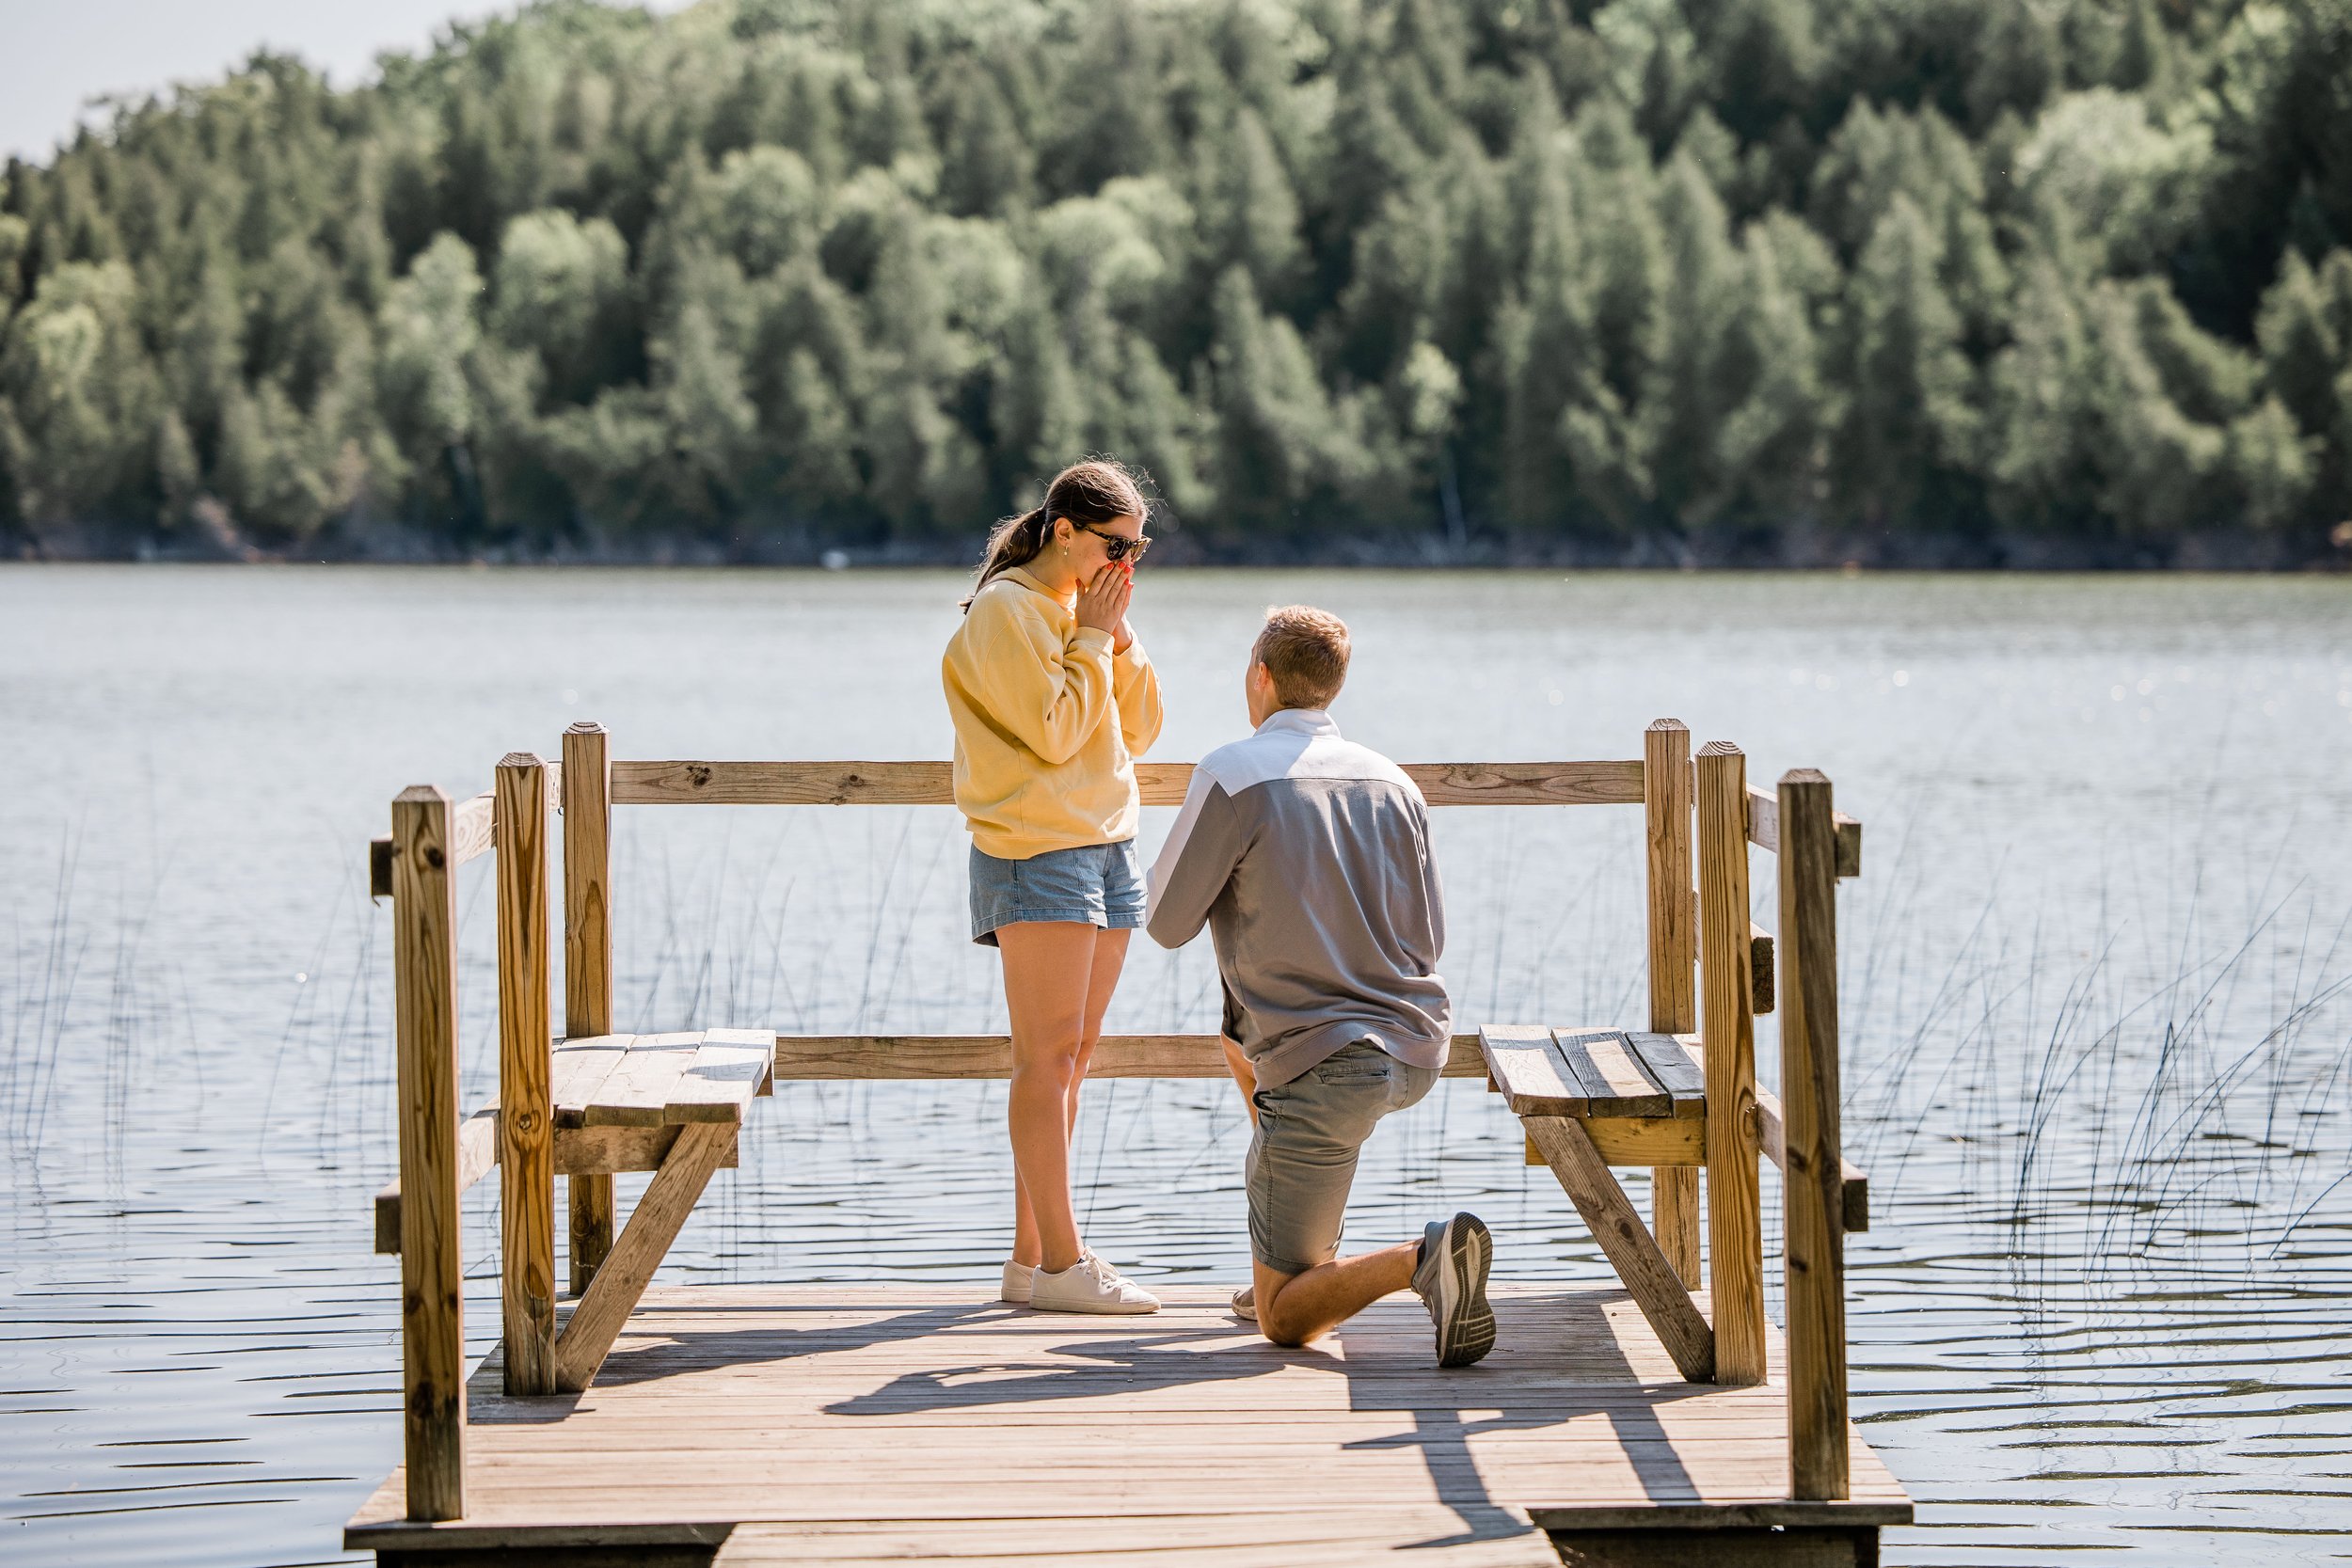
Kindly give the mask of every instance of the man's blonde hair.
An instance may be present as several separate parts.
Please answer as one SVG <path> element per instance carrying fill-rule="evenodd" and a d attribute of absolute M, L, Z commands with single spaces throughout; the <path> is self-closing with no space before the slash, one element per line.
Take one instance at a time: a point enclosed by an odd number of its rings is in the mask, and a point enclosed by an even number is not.
<path fill-rule="evenodd" d="M 1253 663 L 1263 663 L 1269 671 L 1277 698 L 1285 708 L 1327 708 L 1343 687 L 1350 656 L 1348 628 L 1339 617 L 1311 606 L 1294 605 L 1269 608 L 1264 626 L 1251 649 Z"/>

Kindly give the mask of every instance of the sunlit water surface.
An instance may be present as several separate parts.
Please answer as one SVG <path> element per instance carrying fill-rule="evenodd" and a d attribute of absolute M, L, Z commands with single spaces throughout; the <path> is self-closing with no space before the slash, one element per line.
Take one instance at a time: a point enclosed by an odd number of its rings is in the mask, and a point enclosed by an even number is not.
<path fill-rule="evenodd" d="M 1404 760 L 1631 756 L 1654 716 L 1746 745 L 1753 779 L 1819 765 L 1867 832 L 1867 874 L 1841 893 L 1848 1151 L 1872 1172 L 1874 1227 L 1849 1250 L 1854 1405 L 1865 1433 L 1919 1500 L 1919 1525 L 1888 1535 L 1894 1563 L 2031 1563 L 2086 1550 L 2153 1563 L 2341 1561 L 2352 1504 L 2352 583 L 2339 580 L 1340 574 L 1146 574 L 1135 614 L 1169 694 L 1160 757 L 1189 758 L 1239 733 L 1241 653 L 1267 603 L 1309 598 L 1348 617 L 1358 643 L 1343 727 Z M 388 913 L 365 896 L 364 847 L 399 786 L 424 780 L 471 794 L 509 749 L 553 754 L 568 720 L 601 719 L 621 756 L 935 758 L 949 747 L 935 670 L 959 585 L 949 575 L 0 568 L 0 1113 L 8 1158 L 0 1316 L 0 1559 L 11 1563 L 279 1564 L 337 1560 L 340 1524 L 398 1457 L 396 1268 L 371 1254 L 370 1195 L 394 1169 Z M 964 1032 L 1002 1027 L 993 956 L 964 942 L 961 826 L 946 809 L 708 809 L 616 814 L 618 1016 L 622 1026 Z M 1008 1231 L 1001 1085 L 784 1085 L 670 1255 L 670 1281 L 904 1280 L 988 1293 Z M 1454 934 L 1445 963 L 1462 1022 L 1641 1022 L 1639 813 L 1494 808 L 1438 815 Z M 1088 1238 L 1142 1278 L 1223 1282 L 1243 1276 L 1240 1107 L 1219 1084 L 1120 1081 L 1089 1091 L 1076 1159 Z M 1378 1135 L 1358 1183 L 1350 1235 L 1383 1239 L 1464 1205 L 1494 1224 L 1503 1275 L 1592 1281 L 1605 1269 L 1560 1192 L 1475 1082 L 1454 1082 Z M 1110 1027 L 1209 1029 L 1216 1008 L 1207 953 L 1137 948 Z M 489 861 L 460 872 L 467 1103 L 494 1081 Z M 495 1182 L 467 1201 L 468 1337 L 476 1354 L 496 1336 Z M 1772 924 L 1771 858 L 1756 856 L 1758 911 Z"/>

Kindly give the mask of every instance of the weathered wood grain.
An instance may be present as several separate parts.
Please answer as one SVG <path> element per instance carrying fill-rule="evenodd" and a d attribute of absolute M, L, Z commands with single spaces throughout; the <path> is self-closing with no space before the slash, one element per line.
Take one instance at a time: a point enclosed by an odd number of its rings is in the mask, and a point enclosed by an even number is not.
<path fill-rule="evenodd" d="M 562 740 L 565 927 L 564 1036 L 576 1039 L 610 1035 L 612 1028 L 612 992 L 610 863 L 611 768 L 608 734 L 599 723 L 584 721 L 570 724 Z M 574 1297 L 582 1293 L 612 1243 L 613 1193 L 610 1176 L 583 1175 L 567 1179 L 569 1284 Z"/>
<path fill-rule="evenodd" d="M 1442 1505 L 1338 1510 L 1300 1509 L 1138 1520 L 1120 1526 L 1080 1517 L 1035 1520 L 1026 1539 L 964 1520 L 745 1524 L 733 1531 L 713 1560 L 712 1568 L 795 1568 L 799 1565 L 918 1560 L 954 1563 L 959 1568 L 1019 1568 L 1078 1563 L 1141 1568 L 1348 1568 L 1392 1556 L 1431 1568 L 1561 1568 L 1547 1534 L 1509 1510 L 1489 1510 L 1477 1531 L 1465 1531 L 1460 1513 Z"/>
<path fill-rule="evenodd" d="M 1010 1068 L 1010 1037 L 1003 1035 L 776 1035 L 774 1079 L 781 1081 L 813 1081 L 1007 1078 Z M 1091 1058 L 1089 1078 L 1149 1077 L 1225 1079 L 1230 1075 L 1216 1034 L 1103 1036 Z M 1454 1035 L 1443 1077 L 1483 1077 L 1487 1071 L 1476 1034 Z"/>
<path fill-rule="evenodd" d="M 1646 854 L 1647 954 L 1651 1031 L 1669 1036 L 1696 1028 L 1693 983 L 1697 951 L 1692 862 L 1692 776 L 1689 730 L 1678 719 L 1655 720 L 1645 733 L 1645 797 Z M 1700 1178 L 1695 1168 L 1678 1166 L 1660 1169 L 1653 1178 L 1653 1228 L 1661 1249 L 1688 1288 L 1699 1285 L 1701 1261 Z"/>
<path fill-rule="evenodd" d="M 1552 1030 L 1539 1026 L 1488 1024 L 1479 1034 L 1490 1082 L 1503 1096 L 1508 1108 L 1517 1115 L 1584 1115 L 1590 1110 L 1591 1096 L 1552 1040 Z"/>
<path fill-rule="evenodd" d="M 1637 1057 L 1649 1081 L 1671 1095 L 1671 1116 L 1691 1118 L 1702 1117 L 1706 1114 L 1705 1078 L 1682 1046 L 1677 1036 L 1647 1032 L 1629 1032 L 1620 1037 L 1626 1048 Z"/>
<path fill-rule="evenodd" d="M 628 1050 L 579 1111 L 579 1126 L 657 1126 L 665 1124 L 671 1095 L 694 1061 L 705 1038 L 699 1031 L 633 1036 Z"/>
<path fill-rule="evenodd" d="M 1602 1250 L 1687 1382 L 1711 1382 L 1713 1371 L 1712 1333 L 1680 1279 L 1581 1127 L 1573 1117 L 1529 1117 L 1522 1122 Z"/>
<path fill-rule="evenodd" d="M 421 784 L 403 791 L 393 801 L 394 991 L 401 1200 L 403 1398 L 407 1516 L 422 1520 L 451 1519 L 463 1514 L 466 1411 L 457 1161 L 457 1016 L 452 809 L 444 791 Z"/>
<path fill-rule="evenodd" d="M 1478 1368 L 1448 1372 L 1431 1366 L 1427 1316 L 1409 1295 L 1389 1298 L 1303 1351 L 1269 1346 L 1226 1310 L 1223 1287 L 1158 1285 L 1166 1309 L 1143 1322 L 1033 1313 L 992 1303 L 993 1280 L 922 1286 L 859 1284 L 648 1289 L 591 1389 L 566 1402 L 502 1398 L 495 1354 L 476 1376 L 468 1518 L 432 1527 L 405 1521 L 396 1485 L 367 1502 L 344 1537 L 352 1550 L 572 1550 L 719 1543 L 757 1524 L 830 1541 L 836 1558 L 895 1550 L 1015 1557 L 1044 1540 L 1141 1564 L 1249 1538 L 1239 1523 L 1259 1514 L 1269 1544 L 1298 1548 L 1298 1561 L 1451 1560 L 1446 1543 L 1514 1536 L 1529 1516 L 1566 1528 L 1857 1528 L 1910 1522 L 1903 1492 L 1858 1441 L 1849 1500 L 1804 1502 L 1788 1497 L 1782 1388 L 1689 1386 L 1622 1291 L 1497 1285 L 1498 1347 Z"/>
<path fill-rule="evenodd" d="M 557 1128 L 553 1147 L 554 1173 L 564 1176 L 658 1171 L 677 1140 L 682 1123 L 654 1127 Z M 732 1168 L 739 1164 L 739 1142 L 720 1162 L 721 1168 Z"/>
<path fill-rule="evenodd" d="M 499 1158 L 498 1110 L 495 1100 L 479 1108 L 459 1124 L 456 1136 L 457 1188 L 461 1195 L 497 1166 Z M 401 1250 L 401 1182 L 397 1177 L 381 1187 L 374 1198 L 374 1249 L 379 1256 L 397 1256 Z"/>
<path fill-rule="evenodd" d="M 1757 847 L 1777 852 L 1780 845 L 1780 809 L 1775 795 L 1759 785 L 1747 785 L 1747 831 L 1749 841 Z M 1833 813 L 1836 844 L 1835 862 L 1838 879 L 1859 878 L 1862 866 L 1862 823 L 1842 813 Z"/>
<path fill-rule="evenodd" d="M 1716 1343 L 1716 1383 L 1753 1386 L 1766 1377 L 1760 1179 L 1755 1112 L 1754 1032 L 1756 928 L 1749 915 L 1751 888 L 1743 813 L 1746 795 L 1744 754 L 1729 742 L 1709 742 L 1696 757 L 1696 831 L 1700 892 L 1703 1070 L 1708 1101 L 1708 1282 Z"/>
<path fill-rule="evenodd" d="M 501 760 L 494 774 L 500 1063 L 501 1258 L 503 1361 L 509 1392 L 551 1394 L 556 1298 L 550 1076 L 550 974 L 546 766 L 535 754 L 517 752 Z"/>
<path fill-rule="evenodd" d="M 1585 1085 L 1588 1097 L 1583 1116 L 1667 1117 L 1675 1113 L 1672 1093 L 1652 1079 L 1631 1049 L 1628 1036 L 1622 1030 L 1588 1028 L 1562 1029 L 1551 1030 L 1555 1049 L 1578 1080 Z"/>
<path fill-rule="evenodd" d="M 741 1123 L 751 1101 L 772 1075 L 775 1039 L 773 1031 L 715 1030 L 706 1032 L 691 1062 L 671 1090 L 661 1117 L 665 1123 L 698 1121 Z"/>
<path fill-rule="evenodd" d="M 456 803 L 452 817 L 452 866 L 461 865 L 494 848 L 496 843 L 494 792 L 485 791 Z"/>
<path fill-rule="evenodd" d="M 1612 1165 L 1663 1167 L 1699 1167 L 1705 1163 L 1705 1117 L 1577 1117 L 1603 1159 Z M 1531 1163 L 1545 1163 L 1540 1157 Z"/>
<path fill-rule="evenodd" d="M 1756 1086 L 1755 1117 L 1758 1151 L 1786 1176 L 1785 1135 L 1783 1111 L 1777 1095 L 1760 1085 Z M 1840 1173 L 1842 1228 L 1847 1235 L 1867 1232 L 1870 1227 L 1869 1180 L 1867 1172 L 1841 1157 Z M 1698 1037 L 1681 1037 L 1680 1040 L 1694 1061 L 1703 1059 L 1703 1046 Z"/>
<path fill-rule="evenodd" d="M 563 1329 L 556 1347 L 556 1381 L 559 1388 L 574 1392 L 586 1388 L 593 1380 L 634 1306 L 723 1158 L 735 1146 L 736 1129 L 724 1125 L 692 1124 L 685 1127 Z"/>
<path fill-rule="evenodd" d="M 1795 769 L 1779 780 L 1782 1092 L 1786 1119 L 1784 1241 L 1788 1354 L 1788 1433 L 1792 1495 L 1804 1499 L 1845 1497 L 1849 1478 L 1836 982 L 1836 893 L 1837 852 L 1830 781 L 1813 769 Z"/>
<path fill-rule="evenodd" d="M 951 765 L 943 761 L 753 761 L 619 760 L 611 765 L 613 804 L 728 804 L 744 805 L 945 804 L 952 802 Z M 1570 805 L 1640 803 L 1644 798 L 1644 764 L 1634 760 L 1406 764 L 1405 768 L 1431 805 Z M 1136 766 L 1139 797 L 1145 805 L 1180 805 L 1189 784 L 1192 764 L 1138 762 Z"/>

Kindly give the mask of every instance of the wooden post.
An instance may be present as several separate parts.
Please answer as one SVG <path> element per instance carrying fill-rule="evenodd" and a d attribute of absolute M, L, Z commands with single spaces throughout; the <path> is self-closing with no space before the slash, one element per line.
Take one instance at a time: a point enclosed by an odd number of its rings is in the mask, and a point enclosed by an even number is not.
<path fill-rule="evenodd" d="M 551 1063 L 545 764 L 533 753 L 516 752 L 504 757 L 496 769 L 494 795 L 499 983 L 502 1317 L 504 1388 L 511 1395 L 555 1393 L 553 1370 L 555 1316 Z"/>
<path fill-rule="evenodd" d="M 565 904 L 565 1036 L 575 1039 L 612 1033 L 612 990 L 610 913 L 610 765 L 608 734 L 599 723 L 582 721 L 570 725 L 563 738 L 564 847 Z M 613 1180 L 609 1174 L 568 1177 L 570 1289 L 576 1298 L 583 1293 L 613 1244 Z"/>
<path fill-rule="evenodd" d="M 451 799 L 437 787 L 419 784 L 401 792 L 391 806 L 399 1156 L 402 1185 L 401 1241 L 404 1426 L 407 1516 L 423 1522 L 463 1516 L 465 1392 L 459 1215 L 455 905 L 451 876 Z"/>
<path fill-rule="evenodd" d="M 1849 1457 L 1842 1246 L 1843 1243 L 1836 928 L 1836 847 L 1831 784 L 1815 769 L 1794 769 L 1778 785 L 1781 974 L 1779 991 L 1783 1065 L 1781 1096 L 1785 1117 L 1785 1236 L 1791 1495 L 1800 1499 L 1843 1499 L 1849 1495 Z"/>
<path fill-rule="evenodd" d="M 1747 1386 L 1766 1381 L 1758 1137 L 1754 1061 L 1754 969 L 1743 753 L 1730 742 L 1715 741 L 1702 748 L 1696 758 L 1696 838 L 1700 888 L 1700 939 L 1707 1118 L 1708 1269 L 1716 1349 L 1715 1382 Z"/>
<path fill-rule="evenodd" d="M 1651 1032 L 1673 1035 L 1692 1032 L 1698 1025 L 1693 998 L 1693 972 L 1697 952 L 1692 877 L 1692 813 L 1690 736 L 1679 720 L 1661 719 L 1650 723 L 1645 736 L 1645 794 L 1647 852 L 1648 969 Z M 1653 1166 L 1653 1229 L 1661 1249 L 1688 1288 L 1700 1284 L 1699 1171 L 1693 1166 Z"/>

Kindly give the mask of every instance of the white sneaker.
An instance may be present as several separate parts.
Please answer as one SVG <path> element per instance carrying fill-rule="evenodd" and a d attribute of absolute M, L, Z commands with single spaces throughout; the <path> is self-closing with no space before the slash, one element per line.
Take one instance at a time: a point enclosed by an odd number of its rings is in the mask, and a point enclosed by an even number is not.
<path fill-rule="evenodd" d="M 1257 1313 L 1254 1296 L 1254 1283 L 1243 1285 L 1232 1291 L 1231 1299 L 1231 1307 L 1235 1316 L 1245 1321 L 1253 1323 L 1257 1322 Z"/>
<path fill-rule="evenodd" d="M 1023 1264 L 1015 1260 L 1009 1260 L 1004 1264 L 999 1301 L 1012 1305 L 1028 1305 L 1031 1300 L 1034 1277 L 1039 1266 Z M 1081 1256 L 1087 1259 L 1097 1258 L 1091 1249 L 1081 1244 Z M 1115 1276 L 1123 1278 L 1112 1265 L 1102 1263 L 1103 1267 Z"/>
<path fill-rule="evenodd" d="M 1052 1274 L 1040 1268 L 1034 1273 L 1029 1305 L 1037 1310 L 1120 1315 L 1148 1314 L 1159 1310 L 1159 1300 L 1119 1275 L 1109 1266 L 1089 1254 L 1069 1269 Z"/>

